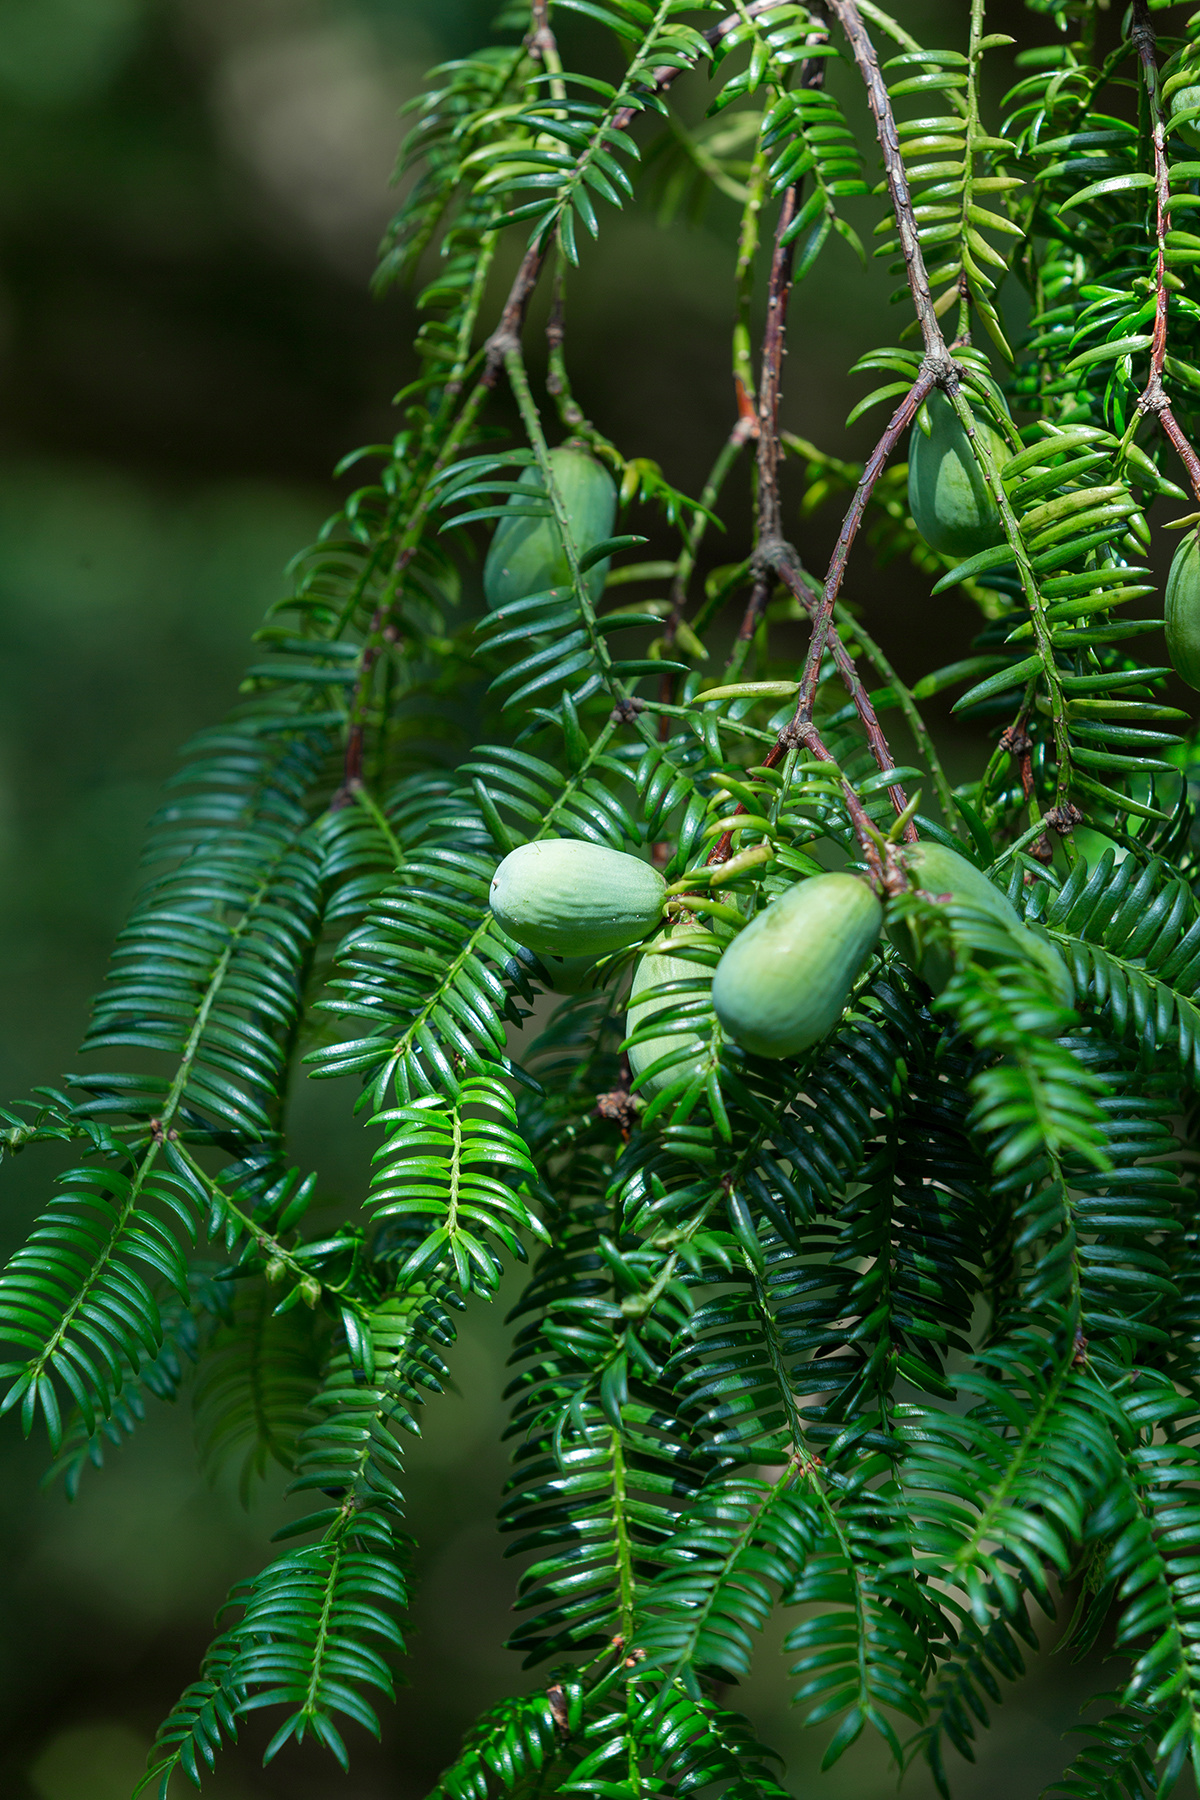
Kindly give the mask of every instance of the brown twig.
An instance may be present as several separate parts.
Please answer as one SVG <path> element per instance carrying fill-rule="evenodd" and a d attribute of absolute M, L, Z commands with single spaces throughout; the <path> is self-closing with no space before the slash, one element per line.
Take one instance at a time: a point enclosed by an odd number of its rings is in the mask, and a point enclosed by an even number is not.
<path fill-rule="evenodd" d="M 796 182 L 785 190 L 777 219 L 768 285 L 767 314 L 763 335 L 758 388 L 758 492 L 756 544 L 761 554 L 769 555 L 773 547 L 782 541 L 782 517 L 777 473 L 781 457 L 779 422 L 783 360 L 786 354 L 786 324 L 793 279 L 795 248 L 791 228 L 799 206 L 802 183 Z M 809 56 L 800 67 L 799 87 L 813 90 L 824 85 L 825 58 Z M 807 42 L 825 42 L 826 34 L 823 30 L 810 36 Z"/>
<path fill-rule="evenodd" d="M 843 797 L 861 846 L 870 864 L 875 867 L 877 860 L 877 851 L 874 831 L 862 803 L 852 785 L 842 776 Z M 809 724 L 801 728 L 797 735 L 797 742 L 805 748 L 818 760 L 831 763 L 835 760 L 824 743 L 815 725 Z"/>
<path fill-rule="evenodd" d="M 795 713 L 784 735 L 798 743 L 811 726 L 822 659 L 828 647 L 857 707 L 880 768 L 894 767 L 884 736 L 854 666 L 833 629 L 833 614 L 850 554 L 871 495 L 887 461 L 935 384 L 952 389 L 959 376 L 934 309 L 891 103 L 874 48 L 854 0 L 827 0 L 827 10 L 837 18 L 848 40 L 864 82 L 879 142 L 911 294 L 926 352 L 918 378 L 893 415 L 866 464 L 838 536 L 819 604 L 814 611 L 797 565 L 788 574 L 784 552 L 777 521 L 772 532 L 764 530 L 760 549 L 810 611 L 812 631 Z M 778 520 L 778 501 L 773 468 L 778 459 L 778 441 L 773 429 L 774 450 L 760 439 L 759 468 L 768 479 L 760 479 L 760 523 Z M 766 371 L 773 366 L 765 346 L 760 422 L 765 413 Z M 888 789 L 899 814 L 906 807 L 902 789 L 898 786 Z M 910 821 L 905 835 L 917 837 Z M 768 342 L 774 320 L 768 316 Z"/>
<path fill-rule="evenodd" d="M 865 686 L 833 623 L 832 617 L 850 551 L 875 484 L 892 451 L 929 391 L 940 379 L 950 385 L 957 375 L 932 307 L 888 97 L 874 53 L 854 6 L 833 5 L 856 50 L 877 120 L 886 117 L 890 136 L 879 128 L 886 161 L 896 165 L 897 175 L 892 187 L 894 207 L 905 207 L 916 261 L 909 266 L 915 303 L 920 311 L 918 283 L 928 305 L 933 334 L 926 333 L 927 355 L 917 382 L 895 415 L 867 464 L 844 522 L 820 599 L 812 592 L 794 547 L 783 537 L 778 475 L 780 444 L 778 423 L 788 301 L 792 285 L 793 249 L 786 239 L 798 205 L 798 184 L 786 190 L 777 221 L 769 282 L 758 397 L 758 496 L 753 589 L 738 639 L 743 642 L 753 635 L 769 594 L 773 574 L 778 576 L 805 608 L 813 625 L 796 712 L 761 765 L 772 768 L 790 748 L 803 744 L 822 760 L 833 760 L 813 722 L 813 705 L 821 661 L 827 647 L 857 711 L 879 770 L 893 770 L 895 761 Z M 847 807 L 865 853 L 876 855 L 866 812 L 849 784 L 844 783 Z M 724 833 L 708 856 L 709 865 L 728 859 L 733 833 Z M 821 58 L 806 63 L 801 79 L 816 86 L 822 78 Z M 898 782 L 887 789 L 898 816 L 909 804 Z M 906 838 L 917 839 L 911 820 L 905 826 Z M 872 95 L 870 71 L 880 92 Z M 894 157 L 888 157 L 887 141 L 894 147 Z"/>
<path fill-rule="evenodd" d="M 746 643 L 752 638 L 762 618 L 772 587 L 771 572 L 766 569 L 760 569 L 756 574 L 753 582 L 749 599 L 738 634 L 738 643 Z"/>
<path fill-rule="evenodd" d="M 855 664 L 831 621 L 826 630 L 826 644 L 845 687 L 854 704 L 877 766 L 882 771 L 895 768 L 895 761 L 871 700 Z M 809 586 L 795 552 L 787 546 L 788 554 L 776 564 L 781 578 L 815 621 L 820 603 Z M 908 803 L 903 789 L 898 783 L 888 787 L 889 796 L 898 815 L 903 813 Z M 794 717 L 783 734 L 792 734 L 799 742 L 799 734 L 811 725 L 811 719 L 801 720 Z M 910 821 L 905 834 L 909 841 L 916 841 L 917 833 Z"/>
<path fill-rule="evenodd" d="M 910 290 L 923 338 L 926 358 L 936 366 L 936 379 L 943 379 L 950 374 L 952 365 L 934 305 L 922 252 L 890 98 L 875 50 L 854 0 L 825 0 L 829 11 L 837 18 L 847 38 L 865 85 L 869 107 L 873 116 Z"/>
<path fill-rule="evenodd" d="M 789 726 L 766 753 L 757 767 L 767 769 L 775 767 L 791 749 L 803 746 L 818 760 L 831 763 L 835 761 L 816 726 L 810 722 L 794 731 Z M 842 775 L 841 779 L 844 802 L 865 856 L 872 869 L 878 866 L 878 852 L 874 830 L 863 805 L 852 785 Z M 733 833 L 731 828 L 718 839 L 706 859 L 706 866 L 716 866 L 728 860 L 732 849 Z M 740 801 L 735 809 L 735 816 L 748 810 Z"/>
<path fill-rule="evenodd" d="M 549 246 L 531 245 L 526 252 L 512 284 L 498 323 L 487 340 L 485 366 L 482 379 L 488 389 L 494 386 L 507 354 L 520 347 L 521 334 L 529 302 L 541 273 Z"/>
<path fill-rule="evenodd" d="M 1163 384 L 1168 328 L 1168 297 L 1165 244 L 1170 202 L 1169 172 L 1165 150 L 1165 116 L 1160 87 L 1156 51 L 1156 36 L 1145 0 L 1133 0 L 1131 38 L 1139 58 L 1153 121 L 1153 129 L 1157 248 L 1155 317 L 1151 346 L 1149 379 L 1137 403 L 1137 411 L 1154 417 L 1181 459 L 1196 498 L 1200 503 L 1200 458 L 1177 421 Z"/>
<path fill-rule="evenodd" d="M 924 339 L 925 355 L 918 378 L 898 407 L 867 462 L 840 531 L 826 577 L 821 607 L 816 615 L 794 723 L 795 727 L 811 719 L 819 671 L 849 555 L 872 492 L 888 459 L 934 385 L 953 388 L 959 376 L 936 315 L 923 258 L 892 107 L 875 52 L 854 0 L 828 0 L 828 8 L 837 18 L 848 39 L 866 87 L 868 102 L 874 118 L 913 303 Z"/>
<path fill-rule="evenodd" d="M 778 218 L 768 286 L 767 315 L 764 331 L 758 397 L 758 507 L 757 538 L 760 548 L 769 548 L 781 540 L 782 518 L 778 484 L 778 466 L 781 458 L 778 419 L 781 394 L 782 364 L 786 349 L 786 318 L 791 289 L 794 258 L 794 241 L 784 241 L 799 204 L 799 184 L 792 184 L 784 193 Z"/>
<path fill-rule="evenodd" d="M 935 370 L 927 363 L 897 408 L 883 434 L 868 459 L 841 527 L 826 576 L 821 602 L 813 617 L 813 626 L 793 724 L 798 726 L 812 720 L 821 662 L 830 637 L 833 615 L 852 547 L 863 520 L 871 494 L 894 448 L 911 425 L 920 407 L 936 383 Z"/>

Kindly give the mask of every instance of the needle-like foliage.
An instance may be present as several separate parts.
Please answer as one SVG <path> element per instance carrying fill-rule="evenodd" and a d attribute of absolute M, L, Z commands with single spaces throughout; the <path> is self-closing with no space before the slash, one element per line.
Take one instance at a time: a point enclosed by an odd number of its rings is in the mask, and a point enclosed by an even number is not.
<path fill-rule="evenodd" d="M 237 1465 L 245 1498 L 273 1460 L 298 1498 L 280 1550 L 226 1599 L 204 1664 L 162 1727 L 143 1786 L 202 1781 L 254 1712 L 271 1714 L 266 1754 L 312 1739 L 340 1761 L 395 1685 L 413 1547 L 402 1530 L 404 1454 L 420 1456 L 420 1416 L 452 1380 L 458 1311 L 491 1303 L 510 1264 L 530 1264 L 511 1322 L 511 1477 L 496 1502 L 514 1571 L 514 1689 L 471 1726 L 436 1800 L 785 1794 L 779 1761 L 726 1701 L 781 1613 L 787 1690 L 830 1763 L 876 1732 L 900 1768 L 922 1756 L 943 1795 L 1043 1639 L 1115 1652 L 1079 1753 L 1047 1791 L 1061 1800 L 1151 1800 L 1200 1763 L 1200 1211 L 1190 1145 L 1200 1082 L 1200 903 L 1194 775 L 1200 756 L 1160 647 L 1162 528 L 1200 519 L 1200 306 L 1189 291 L 1200 256 L 1200 13 L 1136 0 L 1122 23 L 1100 0 L 1030 0 L 1030 38 L 1013 45 L 971 0 L 952 43 L 926 45 L 871 0 L 537 0 L 501 14 L 498 43 L 436 70 L 409 115 L 406 198 L 383 247 L 379 279 L 421 282 L 417 363 L 395 439 L 345 459 L 361 483 L 294 567 L 230 717 L 192 743 L 151 831 L 148 877 L 95 1005 L 79 1071 L 0 1113 L 0 1149 L 68 1145 L 70 1166 L 0 1280 L 6 1410 L 45 1430 L 68 1490 L 191 1381 L 202 1458 Z M 662 217 L 730 203 L 730 426 L 700 495 L 586 418 L 571 390 L 568 290 L 591 279 L 587 240 L 638 199 L 641 164 Z M 848 968 L 839 924 L 793 950 L 838 1003 L 797 1052 L 765 1057 L 726 1028 L 712 973 L 750 922 L 829 869 L 849 869 L 876 894 L 886 929 Z M 865 464 L 779 428 L 788 299 L 812 272 L 847 281 L 872 238 L 900 281 L 895 342 L 864 348 L 847 410 L 894 409 Z M 665 878 L 660 918 L 583 964 L 528 948 L 490 908 L 495 869 L 516 848 L 563 839 L 650 862 Z M 902 558 L 977 622 L 971 655 L 906 681 L 856 612 L 860 564 Z M 334 1080 L 372 1139 L 372 1178 L 334 1207 L 288 1153 L 292 1086 Z M 908 434 L 947 432 L 983 523 L 971 552 L 949 553 L 904 485 Z M 526 592 L 479 590 L 478 561 L 500 519 L 525 521 L 554 551 Z M 553 445 L 598 463 L 619 494 L 614 534 L 590 541 Z M 790 525 L 831 502 L 847 508 L 828 570 L 805 570 Z M 975 730 L 976 766 L 952 782 L 930 702 Z M 551 290 L 544 393 L 527 358 L 531 299 Z M 675 959 L 649 983 L 631 1020 L 629 986 L 644 953 Z M 786 659 L 779 624 L 809 623 L 804 662 Z"/>

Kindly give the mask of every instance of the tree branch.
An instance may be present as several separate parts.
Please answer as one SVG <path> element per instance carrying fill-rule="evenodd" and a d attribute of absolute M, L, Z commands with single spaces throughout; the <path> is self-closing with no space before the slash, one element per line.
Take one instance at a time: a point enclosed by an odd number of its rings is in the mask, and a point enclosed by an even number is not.
<path fill-rule="evenodd" d="M 1197 501 L 1200 502 L 1200 458 L 1177 421 L 1163 385 L 1168 329 L 1168 296 L 1165 245 L 1170 199 L 1169 171 L 1165 151 L 1165 119 L 1156 54 L 1156 36 L 1145 0 L 1133 0 L 1131 40 L 1138 54 L 1153 121 L 1153 136 L 1157 245 L 1155 322 L 1152 336 L 1149 380 L 1137 403 L 1137 412 L 1153 416 L 1181 459 Z"/>
<path fill-rule="evenodd" d="M 781 457 L 778 422 L 783 358 L 786 353 L 786 314 L 791 291 L 795 244 L 782 242 L 796 213 L 799 199 L 799 184 L 792 184 L 784 194 L 777 223 L 768 288 L 767 315 L 763 339 L 758 400 L 758 506 L 757 535 L 759 546 L 771 546 L 782 538 L 782 518 L 778 487 L 778 467 Z"/>
<path fill-rule="evenodd" d="M 951 373 L 951 360 L 934 307 L 913 210 L 890 97 L 880 69 L 876 53 L 854 0 L 825 0 L 829 11 L 837 18 L 847 38 L 866 87 L 868 103 L 873 116 L 909 284 L 927 358 L 934 365 L 938 381 Z"/>
<path fill-rule="evenodd" d="M 830 619 L 826 627 L 826 644 L 845 687 L 856 708 L 870 748 L 879 769 L 886 772 L 896 766 L 886 737 L 855 664 Z M 789 545 L 782 547 L 776 566 L 782 580 L 815 620 L 824 601 L 818 602 L 806 579 L 795 551 Z M 812 723 L 811 717 L 799 718 L 799 709 L 781 735 L 784 740 L 803 741 Z M 903 788 L 897 783 L 887 789 L 898 816 L 904 812 L 908 803 Z M 917 833 L 911 822 L 906 826 L 905 835 L 909 841 L 916 841 Z"/>
<path fill-rule="evenodd" d="M 527 249 L 512 285 L 499 321 L 487 341 L 485 366 L 482 381 L 487 389 L 494 386 L 507 355 L 520 347 L 521 335 L 529 302 L 543 268 L 548 248 L 534 245 Z"/>
<path fill-rule="evenodd" d="M 897 408 L 866 464 L 839 533 L 826 577 L 820 606 L 813 615 L 813 627 L 794 720 L 796 727 L 812 719 L 821 663 L 831 632 L 833 614 L 852 547 L 863 519 L 872 492 L 894 448 L 911 425 L 922 403 L 936 384 L 935 368 L 926 363 L 916 381 Z"/>

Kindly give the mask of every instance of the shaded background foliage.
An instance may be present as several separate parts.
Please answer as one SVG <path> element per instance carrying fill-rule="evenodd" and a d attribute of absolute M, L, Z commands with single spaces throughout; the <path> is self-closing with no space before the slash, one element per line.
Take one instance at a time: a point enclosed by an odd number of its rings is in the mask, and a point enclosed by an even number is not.
<path fill-rule="evenodd" d="M 329 468 L 347 448 L 393 435 L 388 396 L 409 379 L 414 313 L 406 296 L 368 297 L 375 246 L 392 206 L 385 186 L 399 134 L 394 113 L 432 63 L 485 39 L 489 5 L 472 0 L 0 0 L 0 967 L 0 1087 L 16 1094 L 71 1067 L 86 1006 L 134 888 L 141 832 L 180 741 L 226 708 L 245 662 L 247 637 L 280 589 L 283 567 L 332 507 Z M 255 1568 L 282 1486 L 271 1478 L 248 1519 L 230 1475 L 208 1485 L 195 1475 L 188 1403 L 166 1409 L 68 1505 L 60 1489 L 38 1493 L 45 1449 L 6 1430 L 0 1455 L 0 1792 L 28 1800 L 118 1800 L 140 1772 L 155 1723 L 191 1675 L 229 1582 Z M 423 1549 L 407 1688 L 378 1748 L 360 1737 L 344 1792 L 355 1800 L 424 1793 L 475 1712 L 516 1668 L 503 1650 L 511 1586 L 491 1520 L 505 1465 L 497 1437 L 505 1350 L 501 1308 L 468 1313 L 455 1363 L 462 1394 L 428 1413 L 425 1448 L 410 1461 L 410 1524 Z M 571 308 L 578 397 L 609 431 L 696 492 L 727 424 L 729 275 L 715 217 L 657 230 L 646 210 L 612 220 Z M 842 431 L 843 371 L 860 349 L 886 335 L 887 274 L 860 275 L 847 250 L 796 295 L 783 424 L 847 455 L 862 453 L 871 426 Z M 1001 1714 L 985 1767 L 961 1777 L 963 1800 L 1035 1791 L 1068 1757 L 1059 1739 L 1088 1683 L 1059 1661 Z M 904 675 L 964 650 L 972 626 L 953 594 L 930 601 L 907 565 L 849 583 L 871 626 L 886 628 Z M 295 1152 L 334 1193 L 363 1183 L 366 1156 L 340 1087 L 305 1085 L 297 1097 Z M 223 1800 L 326 1794 L 338 1778 L 321 1760 L 286 1753 L 264 1773 L 253 1728 L 204 1790 Z M 804 1792 L 818 1756 L 787 1717 L 769 1643 L 742 1704 L 789 1756 L 794 1788 Z M 22 1238 L 54 1159 L 6 1161 L 0 1227 L 5 1253 Z M 890 1791 L 891 1779 L 868 1747 L 822 1782 L 831 1799 Z M 809 567 L 820 567 L 837 519 L 795 520 L 794 498 L 788 522 Z M 906 23 L 953 35 L 957 0 L 906 7 Z"/>

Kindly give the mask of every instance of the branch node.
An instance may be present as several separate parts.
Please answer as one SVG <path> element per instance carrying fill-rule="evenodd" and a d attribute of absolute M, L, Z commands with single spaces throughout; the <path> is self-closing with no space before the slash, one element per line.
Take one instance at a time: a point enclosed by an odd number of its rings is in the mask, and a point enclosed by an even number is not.
<path fill-rule="evenodd" d="M 1063 837 L 1070 835 L 1084 820 L 1084 814 L 1073 802 L 1065 801 L 1044 815 L 1044 824 Z"/>
<path fill-rule="evenodd" d="M 999 739 L 999 748 L 1010 755 L 1023 756 L 1033 748 L 1033 740 L 1020 724 L 1006 727 Z"/>

